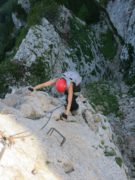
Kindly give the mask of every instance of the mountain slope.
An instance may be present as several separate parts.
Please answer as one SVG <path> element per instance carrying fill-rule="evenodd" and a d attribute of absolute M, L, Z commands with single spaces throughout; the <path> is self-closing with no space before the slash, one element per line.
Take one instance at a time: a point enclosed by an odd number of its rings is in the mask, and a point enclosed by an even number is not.
<path fill-rule="evenodd" d="M 1 136 L 7 137 L 6 143 L 9 144 L 13 141 L 8 141 L 8 136 L 18 133 L 25 132 L 17 135 L 22 137 L 14 139 L 13 137 L 14 142 L 10 147 L 6 146 L 5 152 L 1 155 L 0 174 L 0 178 L 3 179 L 7 178 L 11 179 L 15 178 L 19 179 L 48 179 L 62 179 L 66 180 L 70 179 L 87 180 L 92 179 L 111 180 L 115 179 L 120 180 L 128 180 L 125 171 L 125 167 L 121 160 L 121 156 L 117 148 L 113 143 L 112 139 L 113 135 L 109 124 L 107 120 L 103 115 L 96 113 L 87 101 L 81 95 L 77 102 L 80 104 L 80 110 L 78 115 L 74 116 L 70 115 L 67 121 L 58 121 L 60 113 L 63 111 L 63 107 L 55 109 L 63 104 L 62 100 L 54 98 L 43 92 L 35 92 L 29 95 L 27 89 L 20 89 L 11 94 L 7 95 L 5 99 L 0 101 L 0 124 Z M 57 129 L 51 134 L 47 134 L 51 127 Z M 63 139 L 59 132 L 66 138 L 66 141 L 60 146 Z M 47 122 L 50 115 L 49 112 L 54 110 L 50 120 L 48 123 Z M 0 143 L 1 151 L 4 145 L 5 144 Z M 41 131 L 41 128 L 46 122 L 47 124 Z"/>

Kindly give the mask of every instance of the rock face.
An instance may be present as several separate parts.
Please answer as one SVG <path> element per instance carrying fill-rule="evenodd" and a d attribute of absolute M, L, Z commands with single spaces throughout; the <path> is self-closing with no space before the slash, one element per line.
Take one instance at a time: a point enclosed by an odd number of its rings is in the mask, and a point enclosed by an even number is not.
<path fill-rule="evenodd" d="M 29 12 L 30 8 L 30 4 L 29 0 L 18 0 L 18 4 L 21 4 L 22 8 L 27 12 Z"/>
<path fill-rule="evenodd" d="M 120 107 L 123 112 L 124 115 L 123 118 L 122 128 L 124 141 L 122 151 L 123 149 L 123 156 L 125 160 L 126 163 L 127 161 L 127 165 L 128 165 L 131 177 L 132 178 L 134 179 L 135 177 L 135 124 L 134 120 L 135 114 L 135 98 L 133 97 L 127 97 L 129 96 L 121 98 L 120 103 Z"/>
<path fill-rule="evenodd" d="M 125 1 L 127 0 L 116 0 L 114 1 L 109 1 L 107 8 L 108 13 L 112 22 L 117 30 L 119 35 L 124 39 L 127 44 L 130 43 L 134 48 L 135 51 L 135 35 L 134 37 L 135 31 L 135 1 L 133 0 Z"/>
<path fill-rule="evenodd" d="M 126 69 L 122 72 L 125 73 L 126 71 L 130 71 L 128 72 L 126 77 L 130 78 L 130 77 L 134 76 L 135 72 L 135 55 L 134 57 L 133 52 L 135 53 L 135 1 L 133 0 L 125 1 L 127 0 L 116 0 L 114 1 L 109 1 L 107 8 L 108 13 L 113 24 L 117 30 L 118 34 L 122 37 L 125 42 L 125 44 L 131 44 L 133 48 L 133 51 L 130 50 L 130 54 L 127 47 L 127 45 L 124 46 L 121 53 L 120 59 L 123 60 L 122 63 L 125 62 L 131 67 L 127 70 Z M 123 119 L 122 117 L 121 128 L 120 126 L 116 129 L 119 129 L 119 132 L 121 132 L 123 138 L 122 142 L 120 142 L 121 149 L 123 153 L 123 156 L 129 168 L 129 172 L 132 179 L 135 179 L 135 124 L 134 120 L 135 114 L 134 107 L 135 109 L 135 104 L 134 102 L 135 98 L 128 95 L 122 97 L 119 101 L 120 105 L 120 108 L 123 113 Z M 118 125 L 116 124 L 115 124 L 115 128 Z M 134 82 L 132 85 L 134 86 Z M 127 62 L 125 61 L 128 60 Z"/>
<path fill-rule="evenodd" d="M 85 82 L 88 82 L 92 80 L 97 80 L 106 74 L 109 75 L 110 70 L 106 61 L 112 59 L 115 55 L 114 53 L 112 56 L 112 52 L 117 52 L 117 45 L 113 36 L 109 30 L 107 25 L 105 21 L 99 22 L 99 24 L 93 25 L 89 28 L 85 25 L 85 23 L 75 17 L 71 16 L 70 11 L 63 7 L 60 7 L 60 13 L 58 21 L 53 24 L 49 23 L 47 19 L 43 18 L 41 25 L 36 25 L 30 28 L 25 38 L 20 45 L 19 49 L 14 57 L 14 60 L 26 62 L 26 66 L 31 66 L 32 63 L 41 59 L 45 62 L 49 70 L 48 74 L 53 76 L 58 74 L 67 70 L 77 70 L 83 77 Z M 104 57 L 104 40 L 106 45 L 109 45 L 106 41 L 106 36 L 110 36 L 113 41 L 113 47 L 111 47 L 112 51 L 111 53 L 111 58 L 108 54 Z"/>
<path fill-rule="evenodd" d="M 75 64 L 72 62 L 71 58 L 66 57 L 66 55 L 68 52 L 67 46 L 63 44 L 61 39 L 57 32 L 55 30 L 53 26 L 44 18 L 42 21 L 42 25 L 38 25 L 33 28 L 30 29 L 26 37 L 22 42 L 19 49 L 16 54 L 14 58 L 15 60 L 22 61 L 26 61 L 26 65 L 29 66 L 31 66 L 32 62 L 34 62 L 37 60 L 35 59 L 41 58 L 46 62 L 51 69 L 52 73 L 50 72 L 48 73 L 52 74 L 53 72 L 57 73 L 62 71 L 62 65 L 63 59 L 71 69 L 74 69 L 75 68 Z M 54 68 L 54 69 L 52 68 L 53 66 Z"/>
<path fill-rule="evenodd" d="M 14 25 L 15 25 L 16 29 L 20 29 L 22 27 L 26 24 L 24 21 L 17 18 L 17 14 L 16 13 L 12 13 L 12 17 Z"/>
<path fill-rule="evenodd" d="M 63 7 L 63 11 L 57 24 L 53 25 L 48 22 L 44 17 L 41 24 L 30 28 L 25 38 L 22 42 L 14 58 L 16 60 L 25 62 L 27 66 L 31 66 L 31 64 L 39 59 L 41 59 L 46 62 L 48 69 L 48 73 L 52 76 L 56 75 L 66 70 L 72 70 L 77 69 L 83 77 L 83 82 L 87 82 L 100 79 L 105 73 L 107 68 L 109 73 L 119 71 L 118 59 L 128 60 L 130 58 L 128 46 L 129 42 L 135 49 L 135 44 L 134 33 L 135 29 L 134 24 L 135 4 L 133 0 L 128 1 L 124 0 L 116 0 L 114 1 L 110 0 L 107 9 L 108 13 L 113 24 L 117 30 L 119 35 L 125 40 L 125 46 L 119 45 L 115 45 L 115 48 L 118 48 L 119 52 L 108 55 L 108 51 L 112 48 L 103 46 L 105 45 L 109 46 L 106 38 L 110 37 L 110 32 L 107 24 L 103 21 L 89 27 L 81 38 L 80 31 L 73 31 L 74 36 L 71 42 L 75 42 L 70 47 L 67 42 L 70 35 L 71 27 L 68 20 L 72 17 L 68 10 Z M 47 134 L 47 138 L 55 144 L 48 146 L 49 142 L 43 142 L 43 137 L 38 134 L 37 132 L 36 137 L 40 137 L 41 143 L 48 147 L 46 151 L 49 158 L 47 159 L 44 158 L 47 163 L 47 167 L 53 171 L 62 179 L 68 179 L 68 177 L 63 175 L 63 172 L 71 175 L 70 179 L 82 179 L 83 175 L 87 179 L 109 179 L 117 177 L 122 180 L 123 176 L 118 176 L 117 169 L 115 172 L 114 164 L 111 165 L 114 169 L 109 170 L 106 176 L 102 169 L 110 166 L 106 164 L 106 156 L 111 156 L 109 160 L 109 164 L 116 163 L 121 164 L 121 160 L 116 152 L 114 145 L 110 144 L 111 137 L 107 141 L 104 135 L 108 130 L 108 127 L 106 131 L 106 123 L 101 115 L 95 113 L 94 110 L 87 111 L 87 105 L 82 104 L 84 108 L 80 117 L 75 117 L 78 119 L 80 124 L 75 125 L 76 129 L 81 129 L 82 123 L 87 135 L 91 137 L 95 139 L 96 144 L 93 145 L 90 138 L 89 143 L 84 141 L 84 146 L 89 147 L 88 149 L 89 153 L 80 147 L 81 144 L 80 137 L 73 142 L 72 141 L 68 142 L 75 145 L 75 147 L 68 146 L 64 150 L 64 154 L 61 150 L 57 154 L 51 151 L 51 147 L 56 147 L 53 145 L 58 145 L 57 140 L 53 140 L 53 133 L 51 137 Z M 3 102 L 7 104 L 5 112 L 19 113 L 19 117 L 24 122 L 28 119 L 38 120 L 38 123 L 47 122 L 46 113 L 43 111 L 48 111 L 52 107 L 56 107 L 49 102 L 48 102 L 45 96 L 37 93 L 34 97 L 24 96 L 26 98 L 23 98 L 19 95 L 15 93 L 14 95 L 9 95 Z M 130 125 L 132 128 L 134 117 L 134 111 L 133 114 L 128 112 L 129 116 L 125 115 L 123 123 L 127 129 L 126 129 L 124 137 L 127 142 L 124 147 L 127 155 L 124 155 L 126 160 L 134 158 L 134 139 L 130 133 Z M 61 127 L 61 126 L 69 131 L 77 133 L 76 130 L 69 130 L 75 124 L 72 122 L 65 123 L 70 125 L 69 129 L 62 121 L 55 122 L 54 119 L 60 119 L 58 115 L 55 111 L 53 120 L 48 124 L 46 133 L 51 127 L 51 125 L 57 129 L 69 139 L 72 140 L 72 135 L 76 138 L 76 134 L 72 134 L 69 136 Z M 73 24 L 76 29 L 83 30 L 85 26 L 83 22 L 75 18 Z M 80 160 L 80 164 L 82 163 L 82 167 L 81 169 L 76 161 L 81 155 L 80 151 L 84 152 L 86 159 Z M 123 108 L 125 112 L 129 101 L 123 98 L 121 102 L 121 108 Z M 77 156 L 71 155 L 69 147 L 75 152 Z M 44 101 L 47 101 L 47 105 L 51 105 L 47 110 Z M 75 121 L 74 117 L 70 116 L 69 121 Z M 32 169 L 33 174 L 37 174 L 37 169 Z M 58 138 L 62 139 L 57 132 L 54 132 Z M 95 160 L 100 162 L 92 164 L 97 157 L 101 158 Z M 41 103 L 39 100 L 39 95 L 43 98 Z M 92 158 L 92 152 L 93 152 L 92 148 L 96 150 Z M 89 167 L 98 167 L 98 170 L 92 169 Z M 84 40 L 80 43 L 78 40 L 79 38 Z M 87 134 L 87 129 L 89 126 L 90 132 Z M 84 167 L 87 176 L 82 171 Z M 56 155 L 61 158 L 56 159 L 54 154 Z M 102 162 L 101 164 L 101 159 L 106 165 L 104 167 Z M 80 171 L 78 175 L 77 174 L 76 168 Z M 116 39 L 111 36 L 115 43 Z M 110 61 L 105 61 L 112 59 L 112 65 Z M 120 75 L 116 73 L 118 79 Z M 62 157 L 67 160 L 62 161 Z M 85 140 L 86 135 L 82 136 Z M 114 174 L 115 176 L 110 176 L 110 174 Z M 77 33 L 80 35 L 75 37 Z M 114 67 L 114 59 L 116 63 Z M 35 125 L 27 125 L 32 127 Z M 109 137 L 111 133 L 109 129 Z M 79 148 L 79 152 L 77 151 L 77 147 Z M 96 155 L 97 151 L 100 155 Z M 107 49 L 107 52 L 102 52 Z M 89 162 L 89 155 L 91 159 Z M 131 148 L 129 151 L 126 149 Z M 114 51 L 113 47 L 111 51 Z M 33 121 L 28 120 L 29 121 L 33 123 Z"/>
<path fill-rule="evenodd" d="M 0 135 L 1 139 L 0 144 L 0 179 L 42 179 L 53 180 L 59 179 L 68 180 L 83 180 L 81 179 L 87 180 L 92 179 L 99 180 L 126 180 L 128 179 L 125 172 L 126 167 L 122 162 L 121 155 L 117 148 L 113 143 L 112 139 L 113 135 L 111 129 L 106 117 L 94 111 L 90 104 L 81 96 L 77 99 L 80 106 L 78 114 L 74 116 L 70 115 L 67 120 L 59 120 L 60 113 L 65 109 L 62 106 L 64 100 L 55 98 L 48 95 L 47 93 L 38 91 L 31 94 L 30 95 L 26 89 L 19 89 L 12 94 L 8 94 L 5 99 L 0 101 Z M 67 139 L 61 144 L 63 138 Z M 42 128 L 46 123 L 46 127 Z M 51 130 L 55 130 L 52 133 Z"/>

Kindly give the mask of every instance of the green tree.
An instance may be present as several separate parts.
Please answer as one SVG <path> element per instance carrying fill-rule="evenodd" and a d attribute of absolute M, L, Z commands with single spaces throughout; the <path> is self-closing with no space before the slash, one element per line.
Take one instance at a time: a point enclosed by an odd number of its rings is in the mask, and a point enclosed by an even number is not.
<path fill-rule="evenodd" d="M 88 15 L 89 14 L 88 9 L 84 3 L 79 10 L 78 15 L 78 17 L 84 20 L 86 20 L 86 19 Z"/>

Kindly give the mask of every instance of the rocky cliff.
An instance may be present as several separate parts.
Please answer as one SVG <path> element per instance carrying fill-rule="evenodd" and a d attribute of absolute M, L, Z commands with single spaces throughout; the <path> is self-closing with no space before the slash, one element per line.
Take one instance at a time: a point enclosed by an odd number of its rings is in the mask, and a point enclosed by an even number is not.
<path fill-rule="evenodd" d="M 64 109 L 63 105 L 64 101 L 64 98 L 58 99 L 48 95 L 47 93 L 39 91 L 30 94 L 26 88 L 15 90 L 14 93 L 6 95 L 5 99 L 0 100 L 0 179 L 15 179 L 22 180 L 37 179 L 56 180 L 61 179 L 66 180 L 70 179 L 87 180 L 92 179 L 99 180 L 111 180 L 115 179 L 120 180 L 127 180 L 126 172 L 127 170 L 123 162 L 120 152 L 113 142 L 114 134 L 113 134 L 107 118 L 101 114 L 96 112 L 82 95 L 77 99 L 80 106 L 78 114 L 74 116 L 70 115 L 67 120 L 60 120 L 60 114 Z"/>
<path fill-rule="evenodd" d="M 135 13 L 135 4 L 134 0 L 127 1 L 125 0 L 117 0 L 113 1 L 109 1 L 107 8 L 107 10 L 109 14 L 110 18 L 112 22 L 116 28 L 120 36 L 124 39 L 126 43 L 129 43 L 133 45 L 134 48 L 135 46 L 135 39 L 134 34 L 135 28 L 134 24 L 135 18 L 134 19 Z"/>
<path fill-rule="evenodd" d="M 33 62 L 37 61 L 42 58 L 48 68 L 46 69 L 47 73 L 53 76 L 66 70 L 71 70 L 77 69 L 82 76 L 85 82 L 90 82 L 90 80 L 96 80 L 100 79 L 104 76 L 112 75 L 111 69 L 106 61 L 108 61 L 113 59 L 117 51 L 117 43 L 114 38 L 111 31 L 107 25 L 106 21 L 102 20 L 98 23 L 89 27 L 82 21 L 72 15 L 71 15 L 70 11 L 65 8 L 61 6 L 59 12 L 60 12 L 58 20 L 54 24 L 49 23 L 47 19 L 43 18 L 41 25 L 36 25 L 30 28 L 26 36 L 21 43 L 17 52 L 14 57 L 14 60 L 19 61 L 25 62 L 27 66 L 31 66 Z M 113 44 L 108 43 L 106 36 L 109 38 L 109 42 L 113 40 Z M 105 50 L 106 47 L 109 48 L 109 52 Z M 52 66 L 54 67 L 52 70 Z"/>
<path fill-rule="evenodd" d="M 108 5 L 107 6 L 107 11 L 109 15 L 110 19 L 117 31 L 117 32 L 123 40 L 123 48 L 122 48 L 120 57 L 121 63 L 126 64 L 124 68 L 122 67 L 121 67 L 122 72 L 123 71 L 124 76 L 125 79 L 128 84 L 133 85 L 134 85 L 134 79 L 133 81 L 135 74 L 135 68 L 134 64 L 135 60 L 135 54 L 134 56 L 135 50 L 135 34 L 134 36 L 135 28 L 134 24 L 135 20 L 135 4 L 134 0 L 127 1 L 125 0 L 116 0 L 114 1 L 109 1 Z"/>
<path fill-rule="evenodd" d="M 54 1 L 40 1 L 36 4 L 36 0 L 25 1 L 19 0 L 18 3 L 22 5 L 23 11 L 17 4 L 12 15 L 17 32 L 12 32 L 13 37 L 17 35 L 14 49 L 10 52 L 11 48 L 7 48 L 7 58 L 11 60 L 12 58 L 12 63 L 6 59 L 0 66 L 0 91 L 3 97 L 10 86 L 33 85 L 43 82 L 52 77 L 57 76 L 66 70 L 77 70 L 83 78 L 83 85 L 96 81 L 93 87 L 88 85 L 87 92 L 93 92 L 93 103 L 97 105 L 96 109 L 114 113 L 116 111 L 116 115 L 121 117 L 110 116 L 112 120 L 111 124 L 114 128 L 115 133 L 117 134 L 116 138 L 124 158 L 130 170 L 130 174 L 134 178 L 135 167 L 134 162 L 135 155 L 134 146 L 134 106 L 135 88 L 135 77 L 134 54 L 135 50 L 134 35 L 134 7 L 135 5 L 133 0 L 128 1 L 124 0 L 98 0 L 97 2 L 102 6 L 100 14 L 98 6 L 95 6 L 95 1 L 87 1 L 94 4 L 87 8 L 86 3 L 78 10 L 78 14 L 85 19 L 85 15 L 88 14 L 88 10 L 99 15 L 95 22 L 94 17 L 90 18 L 90 23 L 89 25 L 75 16 L 73 11 L 77 10 L 72 6 L 72 12 L 63 6 L 58 6 L 58 10 L 55 6 Z M 34 107 L 30 110 L 22 107 L 21 111 L 24 113 L 20 116 L 29 116 L 35 119 L 39 119 L 45 116 L 41 106 L 38 106 L 39 113 Z M 121 165 L 121 160 L 111 147 L 111 153 L 117 162 Z M 11 95 L 14 103 L 15 102 L 13 110 L 14 112 L 16 106 L 18 107 L 22 100 L 16 100 L 15 96 Z M 106 147 L 103 139 L 101 149 L 106 152 Z M 110 96 L 110 92 L 115 92 L 115 96 Z M 131 87 L 125 86 L 125 82 L 129 85 L 133 86 Z M 7 13 L 7 9 L 4 9 L 4 13 Z M 84 115 L 85 122 L 88 123 L 88 122 Z M 117 96 L 119 101 L 119 107 L 118 107 Z M 75 3 L 82 2 L 81 1 L 74 1 Z M 103 129 L 107 128 L 102 125 Z M 8 97 L 3 101 L 7 101 Z M 110 106 L 108 111 L 108 105 Z M 109 111 L 114 109 L 115 111 Z"/>

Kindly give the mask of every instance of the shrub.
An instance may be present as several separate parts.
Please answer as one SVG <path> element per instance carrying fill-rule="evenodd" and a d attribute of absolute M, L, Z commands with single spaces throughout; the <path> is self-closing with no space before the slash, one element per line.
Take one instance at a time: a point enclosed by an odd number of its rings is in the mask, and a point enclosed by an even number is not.
<path fill-rule="evenodd" d="M 5 2 L 5 0 L 0 0 L 0 6 L 2 6 Z"/>
<path fill-rule="evenodd" d="M 21 28 L 18 32 L 17 37 L 16 35 L 16 40 L 15 44 L 18 48 L 20 44 L 25 37 L 28 31 L 28 27 L 25 27 Z"/>
<path fill-rule="evenodd" d="M 117 164 L 121 167 L 122 167 L 123 161 L 121 157 L 115 157 L 115 160 Z"/>
<path fill-rule="evenodd" d="M 101 10 L 99 4 L 95 1 L 97 0 L 92 0 L 88 1 L 90 0 L 85 0 L 85 3 L 88 8 L 88 12 L 89 12 L 86 18 L 86 22 L 89 23 L 94 23 L 98 22 L 100 18 L 100 14 Z"/>
<path fill-rule="evenodd" d="M 111 90 L 112 87 L 108 84 L 106 82 L 98 81 L 99 82 L 94 82 L 89 84 L 89 85 L 86 86 L 87 92 L 85 92 L 85 94 L 91 102 L 95 104 L 97 107 L 98 105 L 100 109 L 98 110 L 104 111 L 102 112 L 106 115 L 110 113 L 115 113 L 117 115 L 119 112 L 119 107 L 117 98 L 115 94 L 116 93 Z"/>
<path fill-rule="evenodd" d="M 37 58 L 35 62 L 33 62 L 29 70 L 30 74 L 30 75 L 27 79 L 27 80 L 31 85 L 35 85 L 46 81 L 46 80 L 50 79 L 50 68 L 48 63 L 44 61 L 45 60 L 41 57 L 39 58 Z"/>
<path fill-rule="evenodd" d="M 14 6 L 17 4 L 17 0 L 8 0 L 0 7 L 0 11 L 5 14 L 11 14 L 12 11 Z"/>
<path fill-rule="evenodd" d="M 55 1 L 51 0 L 47 1 L 49 0 L 40 0 L 37 2 L 38 1 L 34 1 L 32 0 L 31 3 L 31 9 L 29 14 L 28 15 L 28 25 L 31 26 L 39 23 L 42 17 L 46 17 L 48 20 L 52 22 L 53 21 L 57 18 L 58 14 L 58 5 Z"/>
<path fill-rule="evenodd" d="M 105 156 L 115 156 L 116 154 L 115 150 L 112 148 L 107 148 L 109 149 L 106 148 L 104 152 Z"/>
<path fill-rule="evenodd" d="M 107 6 L 107 2 L 108 4 L 109 0 L 100 0 L 100 2 L 99 3 L 103 6 Z"/>
<path fill-rule="evenodd" d="M 11 34 L 13 31 L 14 26 L 11 15 L 13 8 L 16 5 L 17 1 L 18 0 L 10 0 L 6 1 L 2 6 L 1 4 L 0 11 L 1 14 L 0 15 L 2 15 L 0 19 L 0 57 L 1 61 L 3 59 L 5 55 L 5 51 L 11 50 L 14 45 L 13 38 L 12 39 Z"/>
<path fill-rule="evenodd" d="M 91 42 L 90 30 L 86 24 L 86 26 L 82 24 L 74 18 L 73 18 L 71 19 L 70 20 L 70 34 L 68 42 L 69 46 L 72 50 L 71 56 L 74 62 L 75 61 L 81 61 L 77 64 L 79 64 L 79 68 L 81 68 L 82 64 L 81 65 L 82 57 L 82 56 L 85 57 L 85 61 L 87 62 L 91 62 L 91 61 L 93 57 L 91 49 L 90 41 Z"/>
<path fill-rule="evenodd" d="M 89 12 L 88 13 L 88 9 L 86 5 L 84 4 L 83 4 L 80 9 L 78 13 L 78 17 L 83 20 L 86 20 L 87 17 Z"/>
<path fill-rule="evenodd" d="M 12 33 L 14 29 L 14 25 L 12 19 L 13 18 L 9 15 L 6 15 L 5 18 L 5 23 L 3 24 L 5 28 L 4 35 L 5 36 L 4 41 L 4 45 L 3 43 L 4 48 L 4 52 L 10 51 L 13 47 L 14 45 L 14 38 L 13 34 L 10 33 Z"/>
<path fill-rule="evenodd" d="M 114 37 L 112 32 L 111 32 L 109 29 L 106 33 L 102 34 L 101 41 L 102 45 L 101 43 L 102 47 L 100 49 L 106 59 L 112 60 L 116 54 L 117 52 L 117 45 Z"/>
<path fill-rule="evenodd" d="M 95 1 L 97 0 L 73 0 L 75 1 L 71 0 L 57 0 L 57 2 L 63 4 L 72 11 L 73 11 L 75 15 L 84 20 L 89 24 L 90 23 L 95 23 L 99 21 L 100 13 L 100 9 L 101 11 L 99 4 Z"/>
<path fill-rule="evenodd" d="M 10 86 L 16 85 L 14 86 L 25 85 L 30 85 L 28 84 L 35 85 L 44 82 L 49 79 L 50 79 L 50 69 L 49 64 L 46 63 L 43 58 L 36 58 L 38 59 L 34 62 L 33 63 L 30 68 L 26 67 L 22 62 L 18 62 L 7 60 L 3 61 L 0 65 L 0 97 L 4 97 L 4 96 L 8 91 Z"/>
<path fill-rule="evenodd" d="M 18 85 L 16 84 L 21 83 L 21 81 L 24 77 L 24 66 L 21 65 L 21 64 L 14 62 L 8 61 L 10 60 L 7 60 L 3 61 L 0 65 L 0 96 L 3 97 L 6 93 L 8 90 L 10 85 Z"/>
<path fill-rule="evenodd" d="M 16 4 L 13 8 L 13 12 L 16 12 L 17 13 L 17 17 L 20 19 L 23 19 L 25 22 L 27 18 L 27 13 L 26 12 L 22 7 L 20 4 Z"/>
<path fill-rule="evenodd" d="M 65 5 L 67 8 L 69 5 L 69 1 L 67 0 L 56 0 L 57 3 L 63 5 Z"/>

